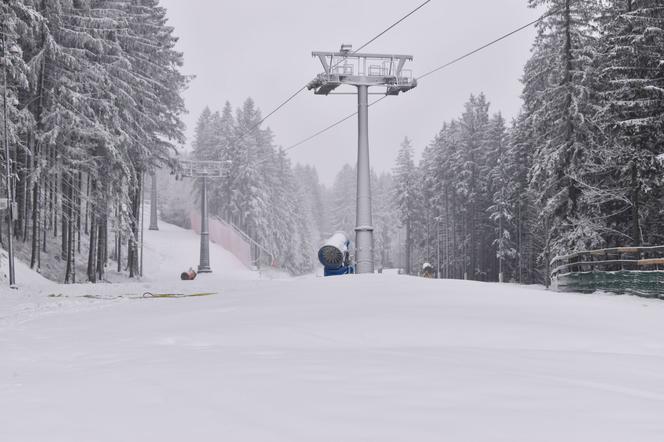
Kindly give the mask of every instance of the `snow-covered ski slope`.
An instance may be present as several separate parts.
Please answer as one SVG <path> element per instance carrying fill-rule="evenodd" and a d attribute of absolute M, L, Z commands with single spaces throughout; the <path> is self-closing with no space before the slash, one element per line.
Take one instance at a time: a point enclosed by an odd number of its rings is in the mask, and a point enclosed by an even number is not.
<path fill-rule="evenodd" d="M 625 296 L 560 294 L 519 286 L 430 280 L 387 274 L 383 275 L 279 280 L 223 279 L 204 274 L 193 290 L 218 291 L 214 296 L 177 299 L 121 299 L 51 298 L 51 308 L 27 316 L 13 308 L 0 313 L 0 440 L 9 442 L 226 441 L 617 441 L 663 441 L 664 428 L 664 302 Z M 125 293 L 139 293 L 127 284 Z"/>
<path fill-rule="evenodd" d="M 191 231 L 160 221 L 158 231 L 145 230 L 144 254 L 143 263 L 145 275 L 136 282 L 128 282 L 126 275 L 119 275 L 114 270 L 115 263 L 111 262 L 106 270 L 106 278 L 116 284 L 101 283 L 96 285 L 82 284 L 73 287 L 56 284 L 33 271 L 24 263 L 16 260 L 16 276 L 18 292 L 29 297 L 36 295 L 58 293 L 65 291 L 69 294 L 121 295 L 128 290 L 137 292 L 142 289 L 161 290 L 172 290 L 179 287 L 186 289 L 201 287 L 197 282 L 180 283 L 180 274 L 190 268 L 196 269 L 199 261 L 200 237 Z M 206 284 L 229 280 L 248 280 L 261 278 L 267 275 L 250 270 L 229 252 L 222 247 L 210 242 L 210 260 L 214 273 L 206 278 Z M 3 256 L 0 262 L 0 273 L 3 277 L 0 281 L 0 309 L 2 306 L 2 295 L 7 292 L 14 293 L 7 288 L 6 278 L 7 270 L 6 252 L 2 251 Z M 86 275 L 78 273 L 77 280 L 86 280 Z"/>
<path fill-rule="evenodd" d="M 159 226 L 160 231 L 150 231 L 146 229 L 145 236 L 144 279 L 153 282 L 179 280 L 181 272 L 186 271 L 191 267 L 196 269 L 199 262 L 200 245 L 200 237 L 190 230 L 186 230 L 170 224 L 160 221 Z M 221 280 L 234 279 L 254 279 L 259 276 L 247 268 L 229 252 L 220 246 L 210 242 L 210 260 L 213 271 L 213 279 Z"/>

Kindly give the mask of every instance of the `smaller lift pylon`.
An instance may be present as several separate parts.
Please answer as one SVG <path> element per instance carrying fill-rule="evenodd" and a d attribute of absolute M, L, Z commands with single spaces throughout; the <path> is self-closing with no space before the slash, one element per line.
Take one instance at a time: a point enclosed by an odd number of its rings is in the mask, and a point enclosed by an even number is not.
<path fill-rule="evenodd" d="M 179 162 L 180 176 L 183 177 L 199 179 L 201 183 L 201 227 L 200 256 L 198 268 L 198 273 L 213 273 L 210 266 L 209 247 L 209 233 L 208 210 L 207 184 L 209 179 L 217 179 L 222 177 L 224 163 L 219 161 L 198 161 L 182 160 Z"/>

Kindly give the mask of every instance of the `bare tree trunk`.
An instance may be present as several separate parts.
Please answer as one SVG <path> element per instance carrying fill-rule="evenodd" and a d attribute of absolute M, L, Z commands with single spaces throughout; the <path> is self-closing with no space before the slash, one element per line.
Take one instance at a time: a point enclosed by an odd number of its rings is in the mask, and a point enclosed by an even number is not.
<path fill-rule="evenodd" d="M 31 267 L 33 270 L 40 260 L 39 256 L 40 252 L 40 218 L 41 204 L 39 196 L 40 196 L 40 182 L 41 178 L 38 176 L 34 178 L 32 193 L 32 226 L 31 249 Z M 36 142 L 34 147 L 35 169 L 39 163 L 39 146 Z"/>
<path fill-rule="evenodd" d="M 73 256 L 73 206 L 72 202 L 73 196 L 72 174 L 68 172 L 62 174 L 62 189 L 63 193 L 61 198 L 62 210 L 62 241 L 64 255 L 66 260 L 65 283 L 69 283 L 73 278 L 73 270 L 72 266 Z"/>
<path fill-rule="evenodd" d="M 406 227 L 405 262 L 405 274 L 410 275 L 411 273 L 411 223 L 409 219 L 406 223 Z"/>
<path fill-rule="evenodd" d="M 70 239 L 67 244 L 66 270 L 65 275 L 65 284 L 70 283 L 70 280 L 73 280 L 73 250 L 72 243 L 71 239 Z M 68 223 L 66 227 L 67 227 L 69 234 L 72 230 L 72 223 Z M 65 235 L 70 238 L 72 235 Z"/>
<path fill-rule="evenodd" d="M 23 177 L 21 183 L 21 196 L 20 198 L 22 207 L 20 213 L 19 228 L 21 239 L 25 242 L 27 241 L 28 235 L 27 235 L 30 217 L 29 214 L 31 201 L 30 194 L 31 187 L 28 183 L 32 180 L 28 178 L 31 176 L 30 171 L 32 168 L 32 156 L 26 151 L 24 151 Z M 26 141 L 29 147 L 31 143 L 29 135 Z"/>
<path fill-rule="evenodd" d="M 117 209 L 118 218 L 117 241 L 117 270 L 119 274 L 122 270 L 122 229 L 121 210 L 119 206 Z"/>
<path fill-rule="evenodd" d="M 97 253 L 97 272 L 98 280 L 101 281 L 103 280 L 105 272 L 105 258 L 104 258 L 106 247 L 106 217 L 102 216 L 98 225 L 98 232 L 97 236 L 98 240 Z"/>
<path fill-rule="evenodd" d="M 63 259 L 68 259 L 69 253 L 68 247 L 69 243 L 69 224 L 71 220 L 68 215 L 69 215 L 71 208 L 71 202 L 70 198 L 71 192 L 71 178 L 69 173 L 63 172 L 61 176 L 62 181 L 61 186 L 61 195 L 60 199 L 61 209 L 61 255 Z"/>
<path fill-rule="evenodd" d="M 457 246 L 457 233 L 456 210 L 456 196 L 453 191 L 452 195 L 451 216 L 451 230 L 452 250 L 451 254 L 453 259 L 452 264 L 453 274 L 453 278 L 458 278 L 459 275 L 458 270 L 458 265 L 456 264 L 458 251 Z"/>
<path fill-rule="evenodd" d="M 52 178 L 53 183 L 52 186 L 52 196 L 51 194 L 52 202 L 52 215 L 53 219 L 52 221 L 53 237 L 57 239 L 58 233 L 58 195 L 60 191 L 59 188 L 59 179 L 57 165 L 57 155 L 55 146 L 52 149 L 52 164 L 55 168 L 55 172 Z"/>
<path fill-rule="evenodd" d="M 90 174 L 86 172 L 86 204 L 85 213 L 84 232 L 87 236 L 89 233 L 89 227 L 90 205 L 90 197 L 91 179 Z"/>
<path fill-rule="evenodd" d="M 633 162 L 631 171 L 632 185 L 632 230 L 633 246 L 641 246 L 641 238 L 639 214 L 640 208 L 640 186 L 638 180 L 638 172 L 636 162 Z"/>
<path fill-rule="evenodd" d="M 97 283 L 97 248 L 98 244 L 97 235 L 98 231 L 96 223 L 97 216 L 96 216 L 94 206 L 90 212 L 90 225 L 89 248 L 87 271 L 88 280 L 93 283 Z M 96 185 L 96 181 L 92 180 L 91 186 L 93 190 Z"/>
<path fill-rule="evenodd" d="M 142 188 L 141 181 L 142 183 L 142 172 L 140 172 L 137 181 L 136 187 L 132 193 L 132 200 L 131 204 L 132 208 L 131 225 L 132 234 L 129 241 L 128 259 L 129 277 L 132 278 L 136 277 L 138 273 L 138 244 L 137 242 L 139 233 L 138 230 L 138 223 L 140 216 L 140 203 Z"/>
<path fill-rule="evenodd" d="M 76 187 L 75 191 L 76 197 L 76 226 L 77 240 L 77 251 L 80 255 L 81 251 L 81 209 L 82 209 L 81 205 L 82 201 L 81 197 L 82 179 L 82 172 L 79 170 L 76 182 Z"/>

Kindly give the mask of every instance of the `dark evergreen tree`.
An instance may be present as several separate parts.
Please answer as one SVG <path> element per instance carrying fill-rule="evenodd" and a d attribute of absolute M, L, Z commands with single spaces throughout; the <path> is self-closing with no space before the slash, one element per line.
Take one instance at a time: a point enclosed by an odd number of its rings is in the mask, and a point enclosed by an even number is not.
<path fill-rule="evenodd" d="M 583 186 L 579 183 L 584 180 L 584 165 L 593 139 L 590 121 L 593 113 L 589 103 L 590 94 L 587 74 L 595 51 L 597 30 L 594 25 L 599 14 L 599 1 L 593 0 L 580 2 L 571 0 L 528 0 L 531 7 L 543 5 L 547 7 L 549 16 L 538 25 L 538 33 L 533 49 L 533 55 L 526 66 L 524 78 L 524 109 L 533 138 L 535 155 L 531 177 L 531 185 L 537 195 L 543 219 L 552 226 L 553 248 L 558 252 L 597 245 L 597 235 L 577 229 L 585 209 L 582 198 Z"/>
<path fill-rule="evenodd" d="M 596 185 L 587 190 L 600 205 L 600 209 L 604 219 L 604 235 L 610 245 L 623 245 L 660 244 L 663 240 L 661 203 L 663 195 L 662 178 L 664 171 L 660 157 L 664 152 L 664 145 L 661 134 L 664 129 L 664 31 L 664 8 L 659 0 L 614 0 L 609 3 L 606 25 L 600 43 L 600 54 L 596 70 L 599 75 L 599 100 L 600 110 L 597 119 L 603 130 L 605 147 L 597 150 L 595 161 L 598 179 Z"/>
<path fill-rule="evenodd" d="M 413 235 L 415 227 L 417 214 L 417 208 L 419 196 L 418 188 L 419 186 L 417 172 L 413 156 L 413 148 L 409 139 L 405 138 L 402 142 L 393 172 L 394 180 L 394 189 L 393 191 L 394 203 L 398 213 L 401 226 L 405 229 L 404 258 L 403 266 L 406 274 L 411 274 L 413 270 L 413 262 L 412 258 L 413 244 Z"/>

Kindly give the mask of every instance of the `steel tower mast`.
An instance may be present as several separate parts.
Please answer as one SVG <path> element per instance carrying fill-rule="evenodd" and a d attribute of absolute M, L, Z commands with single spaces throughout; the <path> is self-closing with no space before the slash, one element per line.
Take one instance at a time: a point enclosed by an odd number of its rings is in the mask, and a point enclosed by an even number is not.
<path fill-rule="evenodd" d="M 356 234 L 356 273 L 374 273 L 373 250 L 374 246 L 371 201 L 370 166 L 368 120 L 368 102 L 369 88 L 373 86 L 386 87 L 385 95 L 394 95 L 411 90 L 417 86 L 417 81 L 409 70 L 404 70 L 405 62 L 414 60 L 411 55 L 367 54 L 351 52 L 352 46 L 342 44 L 340 52 L 313 52 L 312 55 L 321 61 L 324 71 L 308 84 L 307 88 L 318 95 L 329 95 L 340 86 L 349 85 L 357 88 L 358 104 L 358 144 Z"/>

